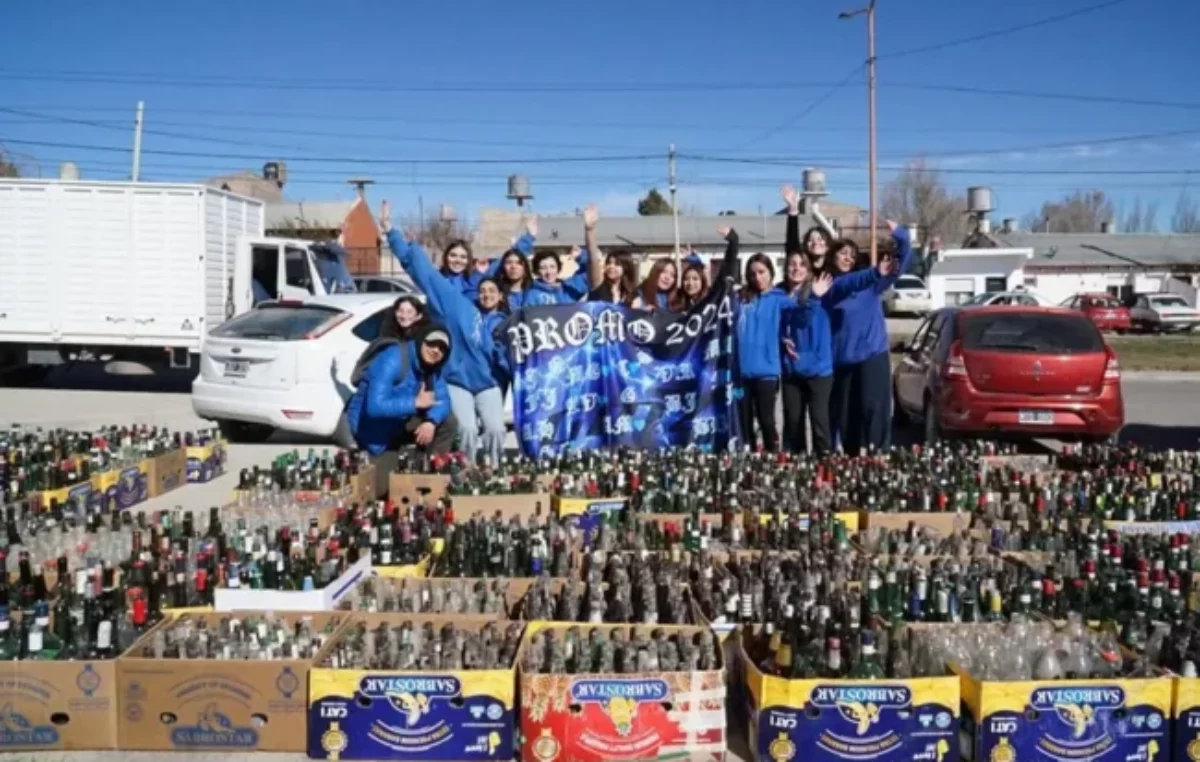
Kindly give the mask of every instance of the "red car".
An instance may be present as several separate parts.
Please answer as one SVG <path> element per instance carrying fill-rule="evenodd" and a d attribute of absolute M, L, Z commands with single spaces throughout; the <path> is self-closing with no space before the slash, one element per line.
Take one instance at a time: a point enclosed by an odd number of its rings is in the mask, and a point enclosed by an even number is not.
<path fill-rule="evenodd" d="M 1121 304 L 1117 298 L 1107 294 L 1079 294 L 1066 301 L 1063 306 L 1068 308 L 1082 311 L 1102 331 L 1114 331 L 1121 334 L 1132 329 L 1132 322 L 1129 309 Z"/>
<path fill-rule="evenodd" d="M 1083 439 L 1103 442 L 1117 434 L 1125 421 L 1118 359 L 1104 341 L 1096 326 L 1081 312 L 1058 308 L 1012 306 L 938 310 L 926 319 L 903 350 L 904 356 L 894 372 L 894 399 L 897 418 L 923 421 L 926 442 L 953 435 L 1020 436 Z"/>

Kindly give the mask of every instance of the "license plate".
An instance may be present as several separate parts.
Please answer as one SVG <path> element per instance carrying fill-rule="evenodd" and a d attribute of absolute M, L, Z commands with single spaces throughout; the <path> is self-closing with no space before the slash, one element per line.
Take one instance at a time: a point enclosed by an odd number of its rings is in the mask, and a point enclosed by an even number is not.
<path fill-rule="evenodd" d="M 1021 410 L 1019 413 L 1019 423 L 1023 424 L 1040 425 L 1048 425 L 1054 423 L 1054 414 L 1050 411 L 1041 411 Z"/>
<path fill-rule="evenodd" d="M 1104 313 L 1104 317 L 1107 319 L 1115 319 L 1116 317 L 1116 313 L 1111 311 Z"/>
<path fill-rule="evenodd" d="M 247 361 L 229 361 L 224 364 L 224 376 L 234 378 L 245 378 L 248 372 L 249 364 Z"/>

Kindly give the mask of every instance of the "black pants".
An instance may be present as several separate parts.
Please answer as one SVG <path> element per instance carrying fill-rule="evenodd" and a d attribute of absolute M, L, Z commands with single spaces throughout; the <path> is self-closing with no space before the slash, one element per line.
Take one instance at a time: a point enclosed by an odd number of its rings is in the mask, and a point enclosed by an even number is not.
<path fill-rule="evenodd" d="M 877 450 L 890 446 L 892 417 L 891 366 L 889 354 L 885 350 L 857 364 L 835 368 L 830 415 L 835 427 L 835 435 L 844 452 L 857 455 L 865 446 L 872 446 Z"/>
<path fill-rule="evenodd" d="M 831 375 L 822 377 L 784 377 L 782 384 L 783 418 L 783 447 L 792 452 L 806 452 L 810 449 L 806 434 L 806 415 L 811 426 L 811 450 L 818 454 L 828 453 L 832 448 L 830 421 L 830 397 L 835 378 Z"/>
<path fill-rule="evenodd" d="M 778 379 L 750 379 L 743 381 L 743 396 L 740 407 L 742 441 L 752 449 L 756 448 L 758 440 L 755 431 L 755 422 L 757 422 L 764 449 L 774 452 L 778 450 L 779 444 L 778 430 L 775 419 L 775 410 L 778 393 Z"/>

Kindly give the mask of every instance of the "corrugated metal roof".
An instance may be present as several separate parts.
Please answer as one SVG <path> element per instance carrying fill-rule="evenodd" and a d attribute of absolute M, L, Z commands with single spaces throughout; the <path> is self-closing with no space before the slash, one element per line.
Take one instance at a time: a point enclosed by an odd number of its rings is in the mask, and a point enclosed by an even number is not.
<path fill-rule="evenodd" d="M 1126 267 L 1184 265 L 1200 265 L 1200 234 L 1140 234 L 1100 233 L 1078 234 L 1044 233 L 995 233 L 991 236 L 1005 247 L 1031 247 L 1036 254 L 1029 264 L 1034 267 L 1067 267 L 1071 266 L 1110 267 Z"/>
<path fill-rule="evenodd" d="M 347 215 L 357 202 L 351 201 L 335 201 L 331 202 L 285 202 L 268 204 L 266 208 L 266 219 L 265 224 L 267 229 L 297 228 L 342 229 Z"/>
<path fill-rule="evenodd" d="M 931 275 L 938 276 L 986 275 L 1007 275 L 1031 262 L 1025 256 L 1016 254 L 994 255 L 981 254 L 969 256 L 957 256 L 939 260 L 932 266 Z"/>

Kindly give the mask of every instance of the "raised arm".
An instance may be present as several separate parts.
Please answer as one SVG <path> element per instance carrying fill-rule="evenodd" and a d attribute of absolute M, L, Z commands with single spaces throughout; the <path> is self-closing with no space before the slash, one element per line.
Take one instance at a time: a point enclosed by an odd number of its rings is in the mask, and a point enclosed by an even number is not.
<path fill-rule="evenodd" d="M 536 216 L 531 216 L 525 220 L 525 231 L 514 243 L 512 248 L 519 252 L 527 257 L 533 253 L 535 243 L 538 232 L 538 220 Z"/>
<path fill-rule="evenodd" d="M 781 194 L 787 205 L 787 212 L 785 254 L 790 254 L 796 252 L 804 252 L 799 231 L 799 195 L 794 187 L 786 184 L 781 190 Z"/>
<path fill-rule="evenodd" d="M 573 299 L 577 300 L 586 296 L 589 291 L 590 271 L 590 263 L 593 258 L 589 250 L 585 248 L 576 257 L 577 268 L 575 274 L 562 282 L 564 292 Z"/>
<path fill-rule="evenodd" d="M 381 210 L 380 226 L 384 231 L 390 248 L 401 265 L 413 280 L 414 284 L 425 294 L 429 309 L 435 316 L 440 317 L 460 311 L 474 309 L 472 302 L 454 285 L 448 282 L 434 266 L 426 251 L 414 241 L 407 240 L 390 223 L 390 208 L 385 200 Z"/>
<path fill-rule="evenodd" d="M 412 417 L 416 412 L 416 400 L 414 396 L 395 392 L 395 380 L 399 373 L 401 366 L 400 352 L 408 351 L 407 345 L 400 345 L 382 352 L 373 359 L 367 371 L 368 385 L 368 394 L 365 402 L 366 412 L 374 418 L 383 418 L 401 421 Z"/>
<path fill-rule="evenodd" d="M 728 278 L 736 278 L 738 266 L 739 240 L 736 230 L 726 226 L 722 226 L 717 229 L 719 234 L 727 241 L 727 246 L 718 276 L 717 282 L 723 283 Z"/>
<path fill-rule="evenodd" d="M 586 207 L 583 212 L 585 247 L 590 255 L 588 271 L 590 289 L 598 288 L 604 281 L 604 258 L 598 245 L 595 230 L 598 219 L 598 211 L 595 205 L 591 204 Z"/>
<path fill-rule="evenodd" d="M 906 272 L 911 261 L 912 253 L 911 237 L 907 228 L 891 220 L 886 221 L 891 230 L 893 239 L 896 245 L 897 253 L 892 257 L 893 265 L 888 273 L 881 279 L 880 283 L 876 285 L 876 289 L 881 291 L 891 287 L 902 274 Z"/>

